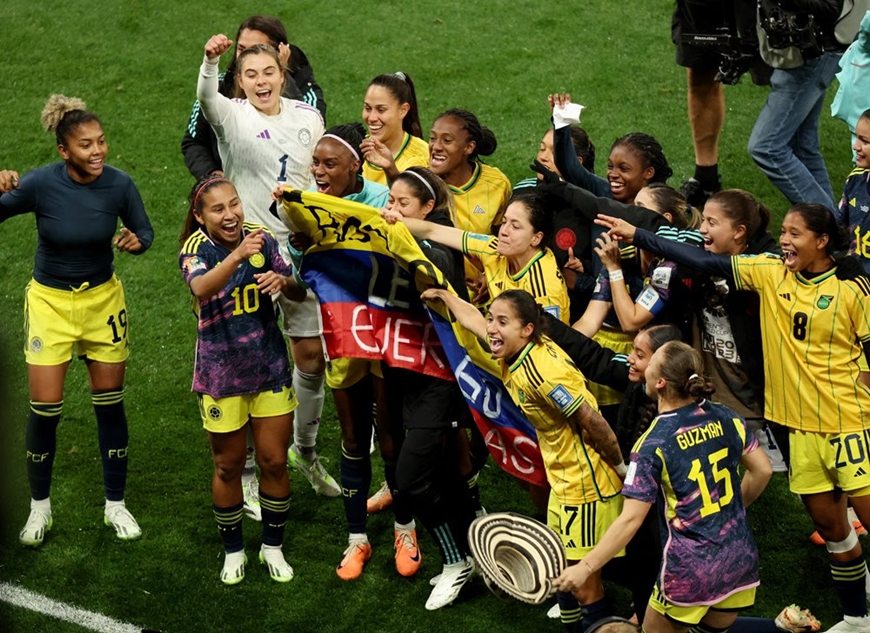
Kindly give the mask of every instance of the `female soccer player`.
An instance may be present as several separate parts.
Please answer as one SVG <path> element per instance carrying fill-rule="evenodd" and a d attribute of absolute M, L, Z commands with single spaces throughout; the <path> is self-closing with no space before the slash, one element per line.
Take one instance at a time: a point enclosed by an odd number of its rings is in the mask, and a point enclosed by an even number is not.
<path fill-rule="evenodd" d="M 365 95 L 362 116 L 370 135 L 362 145 L 365 161 L 363 168 L 363 178 L 386 185 L 392 182 L 400 172 L 412 166 L 428 166 L 428 144 L 422 138 L 422 128 L 420 123 L 415 89 L 411 77 L 402 72 L 378 75 L 370 82 Z"/>
<path fill-rule="evenodd" d="M 243 494 L 241 478 L 246 458 L 246 439 L 249 425 L 252 432 L 260 474 L 259 498 L 262 515 L 262 542 L 259 561 L 267 565 L 272 579 L 282 583 L 292 581 L 293 571 L 282 554 L 283 531 L 289 514 L 290 488 L 287 467 L 287 451 L 297 402 L 292 388 L 287 351 L 270 297 L 281 291 L 301 299 L 304 294 L 289 278 L 290 268 L 281 255 L 275 237 L 263 226 L 245 223 L 242 204 L 234 185 L 223 176 L 214 176 L 197 183 L 191 191 L 189 211 L 181 237 L 180 265 L 184 279 L 194 296 L 199 320 L 193 387 L 198 395 L 200 410 L 212 450 L 214 469 L 212 481 L 213 512 L 225 546 L 225 561 L 219 579 L 230 586 L 244 580 L 246 559 L 242 536 Z"/>
<path fill-rule="evenodd" d="M 234 62 L 238 72 L 238 84 L 246 99 L 231 100 L 218 93 L 217 69 L 220 56 L 231 48 L 233 42 L 223 35 L 215 35 L 205 44 L 205 55 L 197 87 L 197 95 L 206 118 L 215 131 L 226 175 L 234 182 L 249 218 L 270 229 L 277 239 L 285 259 L 290 259 L 285 247 L 291 230 L 269 211 L 275 182 L 301 189 L 307 189 L 310 183 L 310 166 L 314 148 L 324 131 L 322 119 L 318 111 L 307 104 L 281 97 L 281 91 L 287 79 L 278 53 L 273 47 L 256 44 L 242 51 Z M 294 360 L 293 383 L 299 402 L 294 429 L 294 443 L 307 448 L 314 447 L 323 405 L 323 379 L 325 367 L 322 350 L 316 298 L 311 292 L 305 302 L 297 303 L 278 298 L 284 317 L 284 330 L 289 335 Z M 316 450 L 304 453 L 308 467 L 302 470 L 316 491 L 327 496 L 338 496 L 342 493 L 336 482 L 319 463 Z"/>
<path fill-rule="evenodd" d="M 278 18 L 264 15 L 254 15 L 244 20 L 237 31 L 233 59 L 228 69 L 219 79 L 219 92 L 229 98 L 236 97 L 238 89 L 236 59 L 246 49 L 258 44 L 271 46 L 277 50 L 287 75 L 282 95 L 290 99 L 295 99 L 316 107 L 322 116 L 326 119 L 326 105 L 321 87 L 317 84 L 313 70 L 304 52 L 297 46 L 289 42 L 285 27 Z M 214 132 L 205 117 L 198 100 L 193 106 L 187 130 L 181 143 L 181 147 L 185 162 L 191 174 L 198 180 L 210 174 L 223 175 L 223 166 Z"/>
<path fill-rule="evenodd" d="M 867 212 L 870 207 L 870 109 L 863 111 L 856 125 L 856 139 L 853 147 L 856 165 L 845 182 L 843 195 L 835 215 L 839 224 L 847 228 L 850 241 L 850 252 L 861 257 L 865 272 L 870 274 L 870 220 Z"/>
<path fill-rule="evenodd" d="M 426 604 L 428 610 L 438 609 L 454 601 L 474 570 L 473 562 L 468 558 L 467 531 L 474 513 L 466 504 L 466 481 L 459 471 L 460 436 L 469 422 L 468 409 L 456 382 L 425 375 L 408 369 L 385 367 L 384 375 L 391 420 L 400 420 L 405 430 L 395 474 L 400 497 L 406 499 L 437 545 L 444 565 Z M 387 209 L 404 217 L 424 220 L 451 228 L 452 195 L 446 184 L 427 168 L 411 167 L 394 180 Z M 420 241 L 420 248 L 453 285 L 463 285 L 463 260 L 459 253 L 435 242 Z"/>
<path fill-rule="evenodd" d="M 763 491 L 772 474 L 770 464 L 741 419 L 725 407 L 705 400 L 714 390 L 708 380 L 697 373 L 703 369 L 697 352 L 682 342 L 668 342 L 655 352 L 645 374 L 647 392 L 658 400 L 659 415 L 634 447 L 622 494 L 625 498 L 622 514 L 580 564 L 567 568 L 553 583 L 559 591 L 572 591 L 583 585 L 627 544 L 651 509 L 659 501 L 662 541 L 667 544 L 662 567 L 646 612 L 643 629 L 649 633 L 686 632 L 700 624 L 707 630 L 725 630 L 735 621 L 737 609 L 752 606 L 759 581 L 757 552 L 744 509 Z M 740 463 L 747 469 L 741 482 L 737 476 Z"/>
<path fill-rule="evenodd" d="M 422 294 L 423 300 L 442 300 L 463 327 L 474 333 L 502 364 L 504 382 L 513 399 L 535 427 L 551 491 L 547 524 L 559 534 L 566 548 L 569 562 L 575 564 L 585 557 L 620 511 L 621 473 L 625 468 L 615 435 L 596 409 L 594 399 L 585 388 L 585 379 L 562 350 L 542 333 L 539 308 L 532 296 L 524 290 L 508 290 L 494 298 L 486 320 L 475 307 L 443 289 L 429 289 Z M 610 614 L 598 572 L 568 592 L 557 593 L 563 624 L 574 627 L 582 615 L 585 627 Z"/>
<path fill-rule="evenodd" d="M 497 237 L 483 235 L 414 218 L 389 211 L 384 214 L 388 221 L 403 221 L 415 237 L 432 240 L 459 251 L 480 264 L 485 273 L 489 296 L 494 298 L 507 289 L 520 288 L 529 292 L 543 308 L 564 322 L 568 317 L 568 305 L 567 290 L 552 253 L 546 246 L 546 236 L 551 225 L 551 219 L 540 198 L 532 192 L 523 192 L 515 197 L 507 209 Z"/>
<path fill-rule="evenodd" d="M 870 462 L 864 437 L 868 424 L 865 417 L 870 409 L 870 376 L 859 368 L 859 358 L 870 355 L 870 315 L 867 310 L 870 282 L 862 275 L 847 280 L 847 268 L 833 255 L 847 244 L 830 210 L 820 204 L 803 204 L 793 207 L 784 218 L 779 241 L 784 254 L 728 257 L 665 241 L 610 217 L 600 219 L 616 237 L 633 240 L 639 247 L 653 249 L 681 263 L 710 274 L 733 278 L 736 289 L 759 293 L 765 375 L 764 418 L 788 427 L 791 471 L 790 488 L 801 497 L 829 552 L 833 580 L 846 617 L 830 631 L 870 631 L 864 588 L 866 566 L 856 532 L 847 518 L 847 497 L 864 525 L 870 520 Z"/>
<path fill-rule="evenodd" d="M 25 359 L 27 364 L 31 406 L 26 437 L 27 469 L 31 495 L 31 513 L 18 538 L 23 545 L 40 546 L 52 524 L 50 491 L 58 425 L 62 410 L 65 377 L 74 353 L 85 360 L 96 418 L 106 495 L 104 522 L 114 528 L 118 539 L 129 540 L 141 537 L 141 529 L 123 501 L 127 476 L 128 428 L 123 402 L 124 377 L 128 352 L 128 319 L 123 286 L 113 271 L 113 246 L 123 253 L 142 254 L 153 242 L 153 232 L 138 191 L 129 175 L 105 164 L 108 149 L 101 121 L 78 99 L 53 94 L 43 109 L 41 120 L 46 130 L 54 132 L 62 162 L 33 170 L 20 179 L 14 170 L 0 170 L 0 222 L 23 213 L 35 212 L 39 239 L 32 281 L 27 285 L 25 297 L 26 333 Z M 124 226 L 113 238 L 119 218 Z"/>
<path fill-rule="evenodd" d="M 372 435 L 373 404 L 377 404 L 375 416 L 387 490 L 395 517 L 394 540 L 396 569 L 402 576 L 412 576 L 418 571 L 422 560 L 417 542 L 416 527 L 409 503 L 398 496 L 394 505 L 389 491 L 396 488 L 396 464 L 404 435 L 400 416 L 394 419 L 386 402 L 381 363 L 367 359 L 351 358 L 330 358 L 327 368 L 326 381 L 332 392 L 341 429 L 341 476 L 345 513 L 349 530 L 348 545 L 336 570 L 337 575 L 344 580 L 353 580 L 360 576 L 372 553 L 367 533 L 367 495 L 372 479 L 372 468 L 369 448 Z M 332 127 L 319 141 L 315 150 L 311 171 L 318 192 L 343 198 L 380 209 L 388 204 L 389 190 L 385 185 L 367 180 L 362 176 L 365 130 L 361 124 L 354 123 Z M 303 251 L 308 245 L 306 235 L 294 234 L 293 240 Z M 298 459 L 291 448 L 290 461 Z"/>

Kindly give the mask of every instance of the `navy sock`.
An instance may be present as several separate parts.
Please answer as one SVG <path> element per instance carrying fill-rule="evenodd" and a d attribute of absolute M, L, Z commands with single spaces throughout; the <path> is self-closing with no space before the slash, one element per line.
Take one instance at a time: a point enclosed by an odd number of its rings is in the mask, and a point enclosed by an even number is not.
<path fill-rule="evenodd" d="M 694 177 L 701 185 L 705 191 L 712 191 L 720 187 L 718 168 L 718 164 L 707 166 L 695 165 Z"/>
<path fill-rule="evenodd" d="M 220 507 L 213 504 L 213 511 L 222 539 L 226 553 L 232 553 L 244 550 L 242 531 L 243 503 L 241 502 L 229 507 Z"/>
<path fill-rule="evenodd" d="M 31 406 L 26 433 L 26 446 L 27 472 L 31 495 L 34 500 L 43 500 L 49 497 L 54 459 L 56 451 L 56 434 L 64 402 L 48 403 L 30 401 Z"/>
<path fill-rule="evenodd" d="M 290 500 L 290 495 L 280 498 L 271 496 L 262 492 L 262 489 L 259 494 L 262 517 L 262 540 L 263 544 L 273 546 L 278 546 L 282 545 L 285 526 L 289 516 Z"/>
<path fill-rule="evenodd" d="M 597 601 L 582 605 L 581 609 L 582 619 L 582 630 L 586 631 L 593 625 L 600 620 L 612 614 L 612 610 L 609 602 L 605 597 Z"/>
<path fill-rule="evenodd" d="M 123 500 L 126 483 L 128 461 L 127 456 L 129 435 L 123 403 L 123 390 L 92 391 L 92 402 L 97 421 L 100 450 L 102 460 L 106 500 L 119 501 Z"/>
<path fill-rule="evenodd" d="M 866 601 L 865 586 L 865 577 L 867 573 L 867 569 L 863 554 L 851 560 L 844 562 L 830 560 L 830 567 L 834 586 L 840 598 L 844 615 L 863 617 L 868 614 Z"/>
<path fill-rule="evenodd" d="M 731 633 L 781 633 L 781 629 L 777 627 L 774 620 L 769 618 L 741 617 L 739 616 L 733 624 L 727 629 Z"/>
<path fill-rule="evenodd" d="M 361 456 L 348 456 L 342 445 L 342 452 L 340 464 L 341 483 L 346 516 L 350 533 L 366 533 L 367 512 L 366 505 L 368 492 L 371 485 L 372 473 L 370 458 L 368 454 Z"/>
<path fill-rule="evenodd" d="M 571 592 L 557 592 L 556 596 L 560 609 L 560 618 L 566 633 L 578 633 L 582 631 L 581 616 L 581 605 Z"/>

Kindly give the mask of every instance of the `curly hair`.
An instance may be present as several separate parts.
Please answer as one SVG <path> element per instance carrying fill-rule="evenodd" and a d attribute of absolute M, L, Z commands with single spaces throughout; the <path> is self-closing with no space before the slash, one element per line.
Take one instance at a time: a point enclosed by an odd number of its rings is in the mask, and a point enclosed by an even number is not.
<path fill-rule="evenodd" d="M 66 145 L 68 137 L 77 126 L 94 121 L 102 125 L 95 113 L 88 111 L 84 101 L 78 98 L 70 97 L 60 94 L 53 94 L 46 103 L 42 111 L 40 120 L 46 132 L 55 132 L 57 145 Z"/>

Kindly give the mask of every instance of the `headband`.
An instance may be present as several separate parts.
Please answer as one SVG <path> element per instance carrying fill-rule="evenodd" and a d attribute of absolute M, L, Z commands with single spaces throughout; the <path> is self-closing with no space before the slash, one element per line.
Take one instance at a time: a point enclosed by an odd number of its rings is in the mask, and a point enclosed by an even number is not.
<path fill-rule="evenodd" d="M 222 176 L 217 176 L 219 177 L 212 178 L 206 181 L 200 186 L 195 195 L 193 201 L 193 209 L 196 210 L 198 200 L 204 189 L 211 184 L 219 182 L 230 182 L 227 178 Z"/>
<path fill-rule="evenodd" d="M 422 176 L 414 171 L 407 170 L 402 174 L 409 174 L 415 177 L 421 181 L 432 196 L 433 201 L 437 200 L 434 190 L 430 183 Z"/>
<path fill-rule="evenodd" d="M 344 139 L 334 134 L 328 133 L 322 136 L 321 138 L 328 138 L 335 139 L 343 145 L 350 151 L 357 161 L 361 160 L 357 150 L 349 143 Z"/>
<path fill-rule="evenodd" d="M 687 382 L 691 381 L 694 379 L 700 378 L 698 377 L 700 376 L 696 373 L 694 373 L 690 375 Z"/>

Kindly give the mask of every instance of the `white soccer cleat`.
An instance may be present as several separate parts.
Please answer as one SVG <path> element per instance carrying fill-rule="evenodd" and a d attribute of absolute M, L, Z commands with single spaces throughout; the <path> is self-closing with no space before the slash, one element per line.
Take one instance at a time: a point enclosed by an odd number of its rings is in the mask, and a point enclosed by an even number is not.
<path fill-rule="evenodd" d="M 220 576 L 220 581 L 227 585 L 234 585 L 239 583 L 244 579 L 245 573 L 245 566 L 247 559 L 244 550 L 238 552 L 226 553 L 223 567 Z"/>
<path fill-rule="evenodd" d="M 28 519 L 19 535 L 19 540 L 22 545 L 32 547 L 38 547 L 44 542 L 45 533 L 51 529 L 53 522 L 50 507 L 46 512 L 44 509 L 32 507 Z"/>
<path fill-rule="evenodd" d="M 122 502 L 107 505 L 104 515 L 104 521 L 105 525 L 113 527 L 116 533 L 117 538 L 124 541 L 135 540 L 141 537 L 142 532 L 136 520 Z"/>
<path fill-rule="evenodd" d="M 288 450 L 288 465 L 305 476 L 315 491 L 319 494 L 329 497 L 337 497 L 341 495 L 341 489 L 334 478 L 326 471 L 321 462 L 321 458 L 315 455 L 310 461 L 299 452 L 295 444 L 292 444 Z"/>
<path fill-rule="evenodd" d="M 561 616 L 560 605 L 557 603 L 551 607 L 547 612 L 547 617 L 551 619 L 559 619 Z"/>
<path fill-rule="evenodd" d="M 291 581 L 294 576 L 294 569 L 289 565 L 284 557 L 281 546 L 272 546 L 262 545 L 259 555 L 260 564 L 267 565 L 271 579 L 277 582 L 285 583 Z"/>
<path fill-rule="evenodd" d="M 243 489 L 244 513 L 250 518 L 256 521 L 262 521 L 261 508 L 259 497 L 259 482 L 255 475 L 247 484 L 243 485 Z"/>
<path fill-rule="evenodd" d="M 443 566 L 442 572 L 425 605 L 426 610 L 437 610 L 452 603 L 458 596 L 463 586 L 473 577 L 475 570 L 475 564 L 471 558 L 467 558 L 462 562 Z"/>
<path fill-rule="evenodd" d="M 870 616 L 859 617 L 853 616 L 843 616 L 845 618 L 824 633 L 870 633 Z"/>

